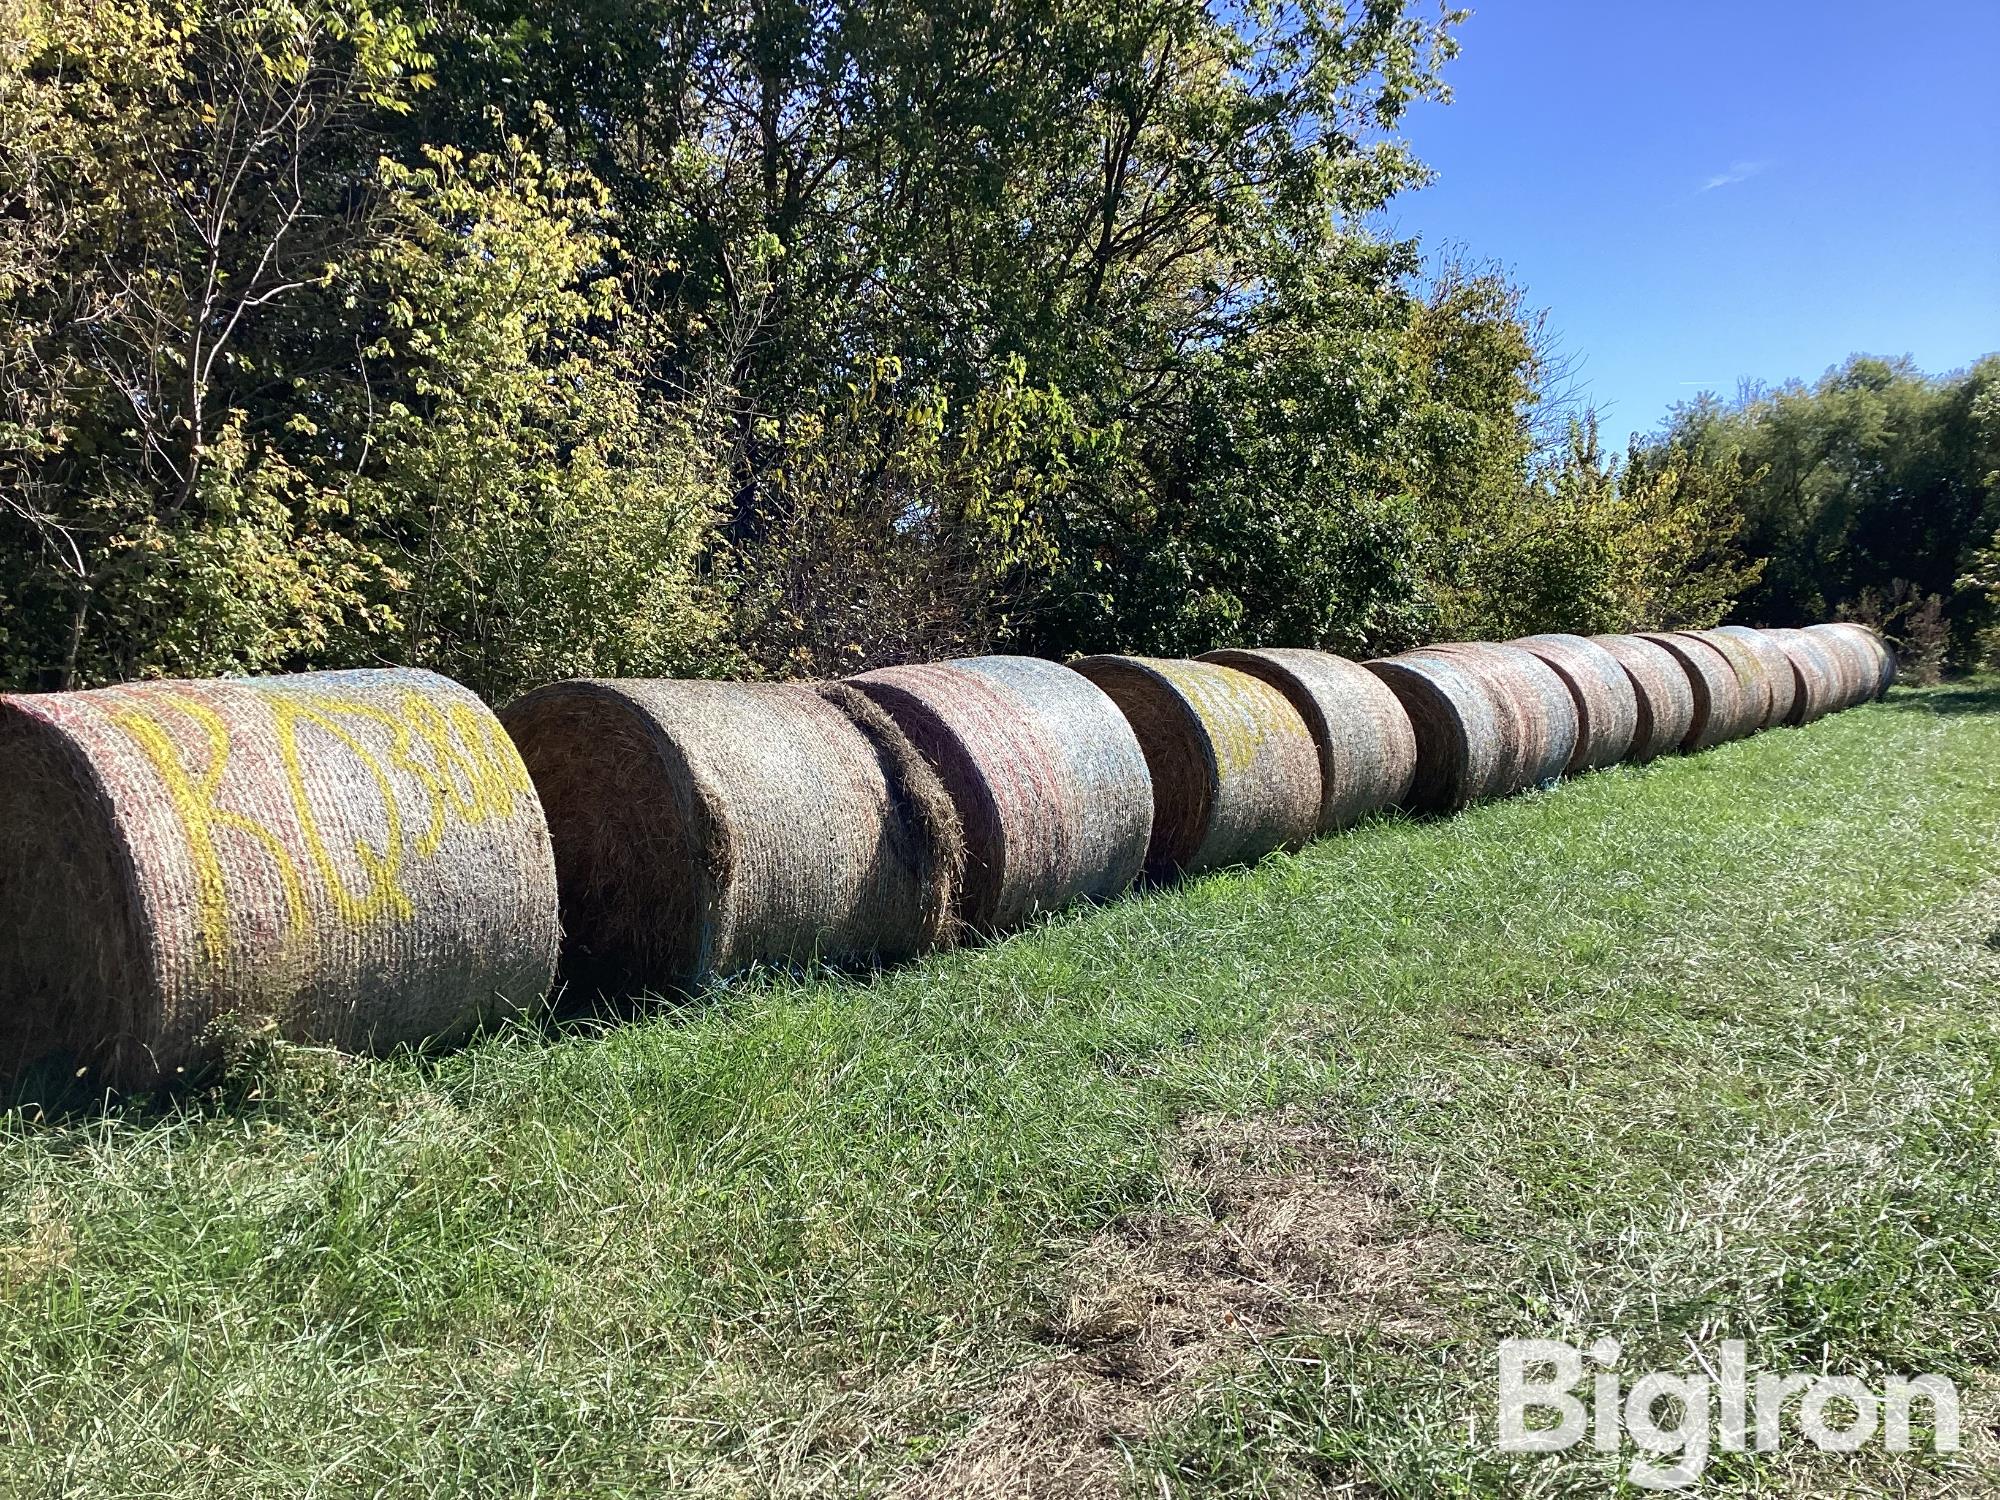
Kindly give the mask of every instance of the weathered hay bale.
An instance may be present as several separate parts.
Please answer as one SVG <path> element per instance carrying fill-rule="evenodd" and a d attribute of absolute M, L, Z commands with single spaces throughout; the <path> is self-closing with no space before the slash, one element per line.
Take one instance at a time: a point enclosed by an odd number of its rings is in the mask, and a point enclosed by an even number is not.
<path fill-rule="evenodd" d="M 1795 691 L 1791 709 L 1785 722 L 1796 725 L 1812 722 L 1841 707 L 1848 684 L 1845 665 L 1831 644 L 1802 630 L 1774 628 L 1761 633 L 1786 656 L 1793 672 Z"/>
<path fill-rule="evenodd" d="M 1894 653 L 1875 630 L 1850 622 L 1831 622 L 1805 627 L 1810 633 L 1848 642 L 1861 670 L 1857 681 L 1858 695 L 1853 701 L 1859 702 L 1882 697 L 1894 683 L 1897 673 L 1897 663 Z"/>
<path fill-rule="evenodd" d="M 1487 676 L 1513 726 L 1510 739 L 1513 752 L 1502 796 L 1561 778 L 1573 757 L 1579 733 L 1579 721 L 1574 701 L 1560 676 L 1542 659 L 1517 647 L 1483 641 L 1437 645 L 1425 650 L 1452 654 L 1471 662 Z"/>
<path fill-rule="evenodd" d="M 1201 662 L 1109 655 L 1079 659 L 1071 665 L 1112 697 L 1133 727 L 1151 772 L 1155 810 L 1145 869 L 1154 880 L 1250 861 L 1274 849 L 1302 845 L 1317 829 L 1321 802 L 1318 753 L 1304 719 L 1283 695 L 1264 681 L 1232 668 Z"/>
<path fill-rule="evenodd" d="M 1581 636 L 1564 633 L 1547 633 L 1517 639 L 1510 644 L 1540 658 L 1559 676 L 1570 693 L 1578 720 L 1576 746 L 1567 769 L 1571 774 L 1619 763 L 1633 751 L 1640 709 L 1638 690 L 1620 661 L 1601 646 Z"/>
<path fill-rule="evenodd" d="M 939 774 L 965 829 L 967 861 L 960 911 L 966 924 L 980 931 L 1002 930 L 1081 898 L 1103 899 L 1129 886 L 1143 868 L 1152 822 L 1152 786 L 1143 753 L 1127 720 L 1103 690 L 1066 667 L 1030 658 L 1003 657 L 881 669 L 849 679 L 894 719 Z"/>
<path fill-rule="evenodd" d="M 522 763 L 492 713 L 465 688 L 425 671 L 328 672 L 240 681 L 155 682 L 64 694 L 0 696 L 0 1072 L 58 1054 L 115 1085 L 143 1085 L 209 1060 L 210 1023 L 227 1014 L 274 1026 L 282 1039 L 361 1050 L 460 1035 L 487 1018 L 540 1005 L 552 983 L 559 940 L 554 870 L 544 816 Z"/>
<path fill-rule="evenodd" d="M 1613 657 L 1627 674 L 1637 695 L 1637 715 L 1630 759 L 1638 764 L 1679 749 L 1690 733 L 1694 714 L 1694 697 L 1689 675 L 1676 656 L 1654 641 L 1631 635 L 1604 634 L 1589 638 Z"/>
<path fill-rule="evenodd" d="M 1846 632 L 1830 630 L 1825 625 L 1805 626 L 1801 633 L 1811 640 L 1818 642 L 1834 661 L 1838 669 L 1840 685 L 1833 711 L 1838 711 L 1854 706 L 1868 697 L 1875 673 L 1872 655 L 1862 643 Z"/>
<path fill-rule="evenodd" d="M 1704 641 L 1718 651 L 1728 663 L 1737 680 L 1742 712 L 1742 737 L 1754 734 L 1769 726 L 1776 690 L 1764 662 L 1741 639 L 1713 630 L 1685 632 Z"/>
<path fill-rule="evenodd" d="M 1748 651 L 1756 660 L 1766 688 L 1767 707 L 1760 729 L 1792 723 L 1800 686 L 1791 659 L 1778 644 L 1763 631 L 1743 626 L 1723 626 L 1704 634 L 1735 641 Z"/>
<path fill-rule="evenodd" d="M 1518 775 L 1517 735 L 1510 712 L 1477 666 L 1448 654 L 1410 652 L 1362 664 L 1397 696 L 1412 722 L 1416 756 L 1411 786 L 1403 804 L 1414 812 L 1448 813 L 1503 793 L 1511 778 Z"/>
<path fill-rule="evenodd" d="M 1321 778 L 1320 833 L 1331 833 L 1404 801 L 1415 773 L 1415 735 L 1406 709 L 1382 680 L 1360 664 L 1326 653 L 1294 647 L 1249 650 L 1227 649 L 1206 654 L 1200 660 L 1231 667 L 1263 680 L 1285 695 L 1306 722 L 1318 750 Z"/>
<path fill-rule="evenodd" d="M 1761 703 L 1749 697 L 1733 663 L 1715 644 L 1689 632 L 1646 632 L 1637 638 L 1653 642 L 1669 652 L 1686 673 L 1692 691 L 1693 707 L 1689 730 L 1680 747 L 1689 752 L 1704 750 L 1748 734 L 1763 712 Z"/>
<path fill-rule="evenodd" d="M 844 684 L 773 684 L 667 680 L 576 680 L 538 688 L 501 714 L 543 799 L 553 837 L 571 977 L 598 988 L 684 988 L 764 962 L 854 964 L 905 959 L 952 936 L 963 861 L 962 827 L 941 780 L 897 726 L 866 695 Z"/>

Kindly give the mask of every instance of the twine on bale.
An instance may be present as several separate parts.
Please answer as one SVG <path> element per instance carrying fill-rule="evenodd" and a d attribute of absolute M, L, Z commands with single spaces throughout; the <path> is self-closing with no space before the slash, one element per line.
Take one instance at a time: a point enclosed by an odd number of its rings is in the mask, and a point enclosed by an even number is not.
<path fill-rule="evenodd" d="M 1632 750 L 1637 733 L 1640 707 L 1638 693 L 1624 666 L 1604 648 L 1581 636 L 1563 633 L 1547 633 L 1517 639 L 1509 644 L 1539 657 L 1560 677 L 1571 696 L 1578 721 L 1575 749 L 1567 769 L 1572 774 L 1615 764 L 1625 759 Z"/>
<path fill-rule="evenodd" d="M 1846 670 L 1842 659 L 1831 645 L 1820 638 L 1798 629 L 1772 628 L 1762 632 L 1786 657 L 1794 674 L 1795 694 L 1786 722 L 1795 725 L 1811 723 L 1842 707 L 1848 686 Z"/>
<path fill-rule="evenodd" d="M 502 713 L 549 813 L 567 942 L 564 967 L 574 979 L 599 989 L 684 988 L 764 962 L 850 964 L 906 959 L 953 936 L 963 861 L 962 827 L 940 779 L 892 720 L 864 694 L 844 684 L 797 685 L 665 680 L 577 680 L 537 689 Z"/>
<path fill-rule="evenodd" d="M 1855 667 L 1853 695 L 1846 706 L 1883 697 L 1894 682 L 1898 671 L 1895 656 L 1878 633 L 1867 627 L 1851 622 L 1831 622 L 1805 627 L 1808 632 L 1825 639 L 1842 643 Z"/>
<path fill-rule="evenodd" d="M 1760 732 L 1771 724 L 1777 689 L 1763 659 L 1743 641 L 1732 635 L 1714 630 L 1699 630 L 1686 632 L 1713 647 L 1728 663 L 1737 680 L 1741 713 L 1740 738 Z M 1789 687 L 1788 663 L 1785 684 Z"/>
<path fill-rule="evenodd" d="M 1152 786 L 1143 753 L 1126 718 L 1100 688 L 1063 666 L 1030 658 L 1002 657 L 880 669 L 849 680 L 894 720 L 941 778 L 964 828 L 967 856 L 960 915 L 976 931 L 1000 931 L 1079 899 L 1103 899 L 1129 886 L 1143 867 L 1152 821 Z"/>
<path fill-rule="evenodd" d="M 1716 646 L 1694 634 L 1679 632 L 1646 632 L 1636 638 L 1653 642 L 1670 653 L 1686 674 L 1694 698 L 1690 727 L 1680 747 L 1687 752 L 1701 751 L 1746 735 L 1762 707 L 1748 702 L 1735 668 Z"/>
<path fill-rule="evenodd" d="M 1080 659 L 1070 665 L 1111 697 L 1130 723 L 1148 763 L 1154 794 L 1154 814 L 1145 873 L 1157 880 L 1255 860 L 1276 848 L 1302 846 L 1317 829 L 1321 802 L 1318 753 L 1304 720 L 1283 694 L 1261 680 L 1233 668 L 1200 662 L 1108 655 Z"/>
<path fill-rule="evenodd" d="M 1412 782 L 1403 804 L 1414 812 L 1447 813 L 1500 794 L 1507 773 L 1505 742 L 1511 731 L 1503 727 L 1503 709 L 1486 680 L 1467 664 L 1448 655 L 1408 651 L 1392 658 L 1373 660 L 1362 664 L 1395 694 L 1411 721 L 1416 751 Z"/>
<path fill-rule="evenodd" d="M 1323 834 L 1349 827 L 1368 815 L 1400 804 L 1408 794 L 1417 762 L 1415 734 L 1406 709 L 1381 679 L 1360 664 L 1323 652 L 1289 647 L 1252 650 L 1227 649 L 1208 653 L 1199 660 L 1230 667 L 1261 679 L 1285 695 L 1307 724 L 1318 751 L 1321 776 L 1321 802 L 1318 831 Z"/>
<path fill-rule="evenodd" d="M 365 1050 L 460 1036 L 484 1021 L 541 1005 L 551 985 L 560 935 L 548 828 L 523 765 L 491 712 L 465 688 L 425 671 L 328 672 L 242 681 L 156 682 L 65 694 L 0 696 L 0 1072 L 59 1055 L 114 1085 L 141 1086 L 210 1060 L 213 1021 L 228 1014 L 272 1026 L 284 1041 Z"/>
<path fill-rule="evenodd" d="M 1637 713 L 1630 760 L 1643 764 L 1680 748 L 1691 732 L 1695 708 L 1693 689 L 1688 674 L 1676 656 L 1653 640 L 1627 635 L 1598 635 L 1588 639 L 1611 655 L 1625 671 L 1636 693 Z"/>
<path fill-rule="evenodd" d="M 1738 643 L 1756 659 L 1766 685 L 1768 704 L 1760 729 L 1793 723 L 1800 685 L 1791 659 L 1777 642 L 1763 631 L 1743 626 L 1724 626 L 1703 634 L 1722 637 Z"/>
<path fill-rule="evenodd" d="M 1456 656 L 1484 676 L 1501 707 L 1506 739 L 1502 796 L 1554 781 L 1563 775 L 1575 752 L 1579 731 L 1578 713 L 1567 686 L 1544 660 L 1514 646 L 1483 642 L 1459 642 L 1423 648 Z"/>

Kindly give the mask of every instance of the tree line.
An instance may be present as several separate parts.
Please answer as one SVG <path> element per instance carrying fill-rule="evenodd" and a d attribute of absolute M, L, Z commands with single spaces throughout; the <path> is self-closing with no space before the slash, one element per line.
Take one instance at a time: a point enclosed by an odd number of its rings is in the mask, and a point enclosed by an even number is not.
<path fill-rule="evenodd" d="M 1379 209 L 1426 178 L 1400 127 L 1414 102 L 1443 99 L 1460 16 L 1389 0 L 1226 6 L 1205 1 L 603 0 L 540 8 L 483 0 L 394 10 L 339 0 L 0 0 L 0 682 L 20 688 L 387 661 L 435 667 L 496 698 L 561 675 L 827 673 L 997 647 L 1190 653 L 1228 642 L 1382 652 L 1427 639 L 1874 614 L 1937 660 L 1972 661 L 1993 630 L 2000 425 L 1993 360 L 1946 379 L 1860 359 L 1820 384 L 1687 407 L 1619 453 L 1567 401 L 1542 322 L 1503 275 L 1378 233 Z"/>

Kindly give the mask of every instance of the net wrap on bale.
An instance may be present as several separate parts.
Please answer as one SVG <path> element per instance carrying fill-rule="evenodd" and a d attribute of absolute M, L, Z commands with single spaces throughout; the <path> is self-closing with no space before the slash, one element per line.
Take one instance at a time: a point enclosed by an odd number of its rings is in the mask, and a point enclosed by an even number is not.
<path fill-rule="evenodd" d="M 1699 630 L 1684 633 L 1707 644 L 1724 657 L 1737 681 L 1741 717 L 1738 738 L 1758 733 L 1772 724 L 1778 689 L 1765 660 L 1746 642 L 1734 635 L 1716 630 Z M 1789 663 L 1784 663 L 1784 688 L 1788 695 L 1790 690 Z"/>
<path fill-rule="evenodd" d="M 963 865 L 962 827 L 941 780 L 890 717 L 852 686 L 665 680 L 576 680 L 537 689 L 502 713 L 549 813 L 568 945 L 565 966 L 578 981 L 601 987 L 682 988 L 762 962 L 854 964 L 911 957 L 952 937 Z"/>
<path fill-rule="evenodd" d="M 1572 698 L 1578 723 L 1575 747 L 1567 770 L 1572 774 L 1621 762 L 1631 753 L 1638 728 L 1639 696 L 1631 677 L 1616 657 L 1591 640 L 1574 634 L 1548 633 L 1518 639 L 1509 643 L 1542 659 L 1562 680 Z"/>
<path fill-rule="evenodd" d="M 1762 712 L 1762 705 L 1749 699 L 1731 661 L 1714 645 L 1693 634 L 1680 632 L 1645 633 L 1636 638 L 1650 641 L 1670 653 L 1687 676 L 1694 702 L 1689 729 L 1680 747 L 1690 753 L 1705 750 L 1750 733 Z"/>
<path fill-rule="evenodd" d="M 1851 695 L 1846 706 L 1879 698 L 1893 685 L 1897 671 L 1896 657 L 1877 632 L 1853 622 L 1831 622 L 1805 627 L 1808 633 L 1838 645 L 1846 651 L 1846 658 L 1851 664 Z"/>
<path fill-rule="evenodd" d="M 1598 635 L 1588 639 L 1611 655 L 1625 671 L 1635 691 L 1637 712 L 1630 759 L 1640 764 L 1679 749 L 1691 733 L 1695 708 L 1693 688 L 1688 673 L 1677 657 L 1656 642 L 1638 636 Z"/>
<path fill-rule="evenodd" d="M 1129 722 L 1147 761 L 1153 786 L 1154 814 L 1145 872 L 1156 880 L 1251 861 L 1275 849 L 1299 846 L 1312 837 L 1319 824 L 1321 797 L 1318 750 L 1302 717 L 1281 692 L 1248 673 L 1210 663 L 1125 656 L 1095 656 L 1070 664 L 1112 698 Z"/>
<path fill-rule="evenodd" d="M 1415 733 L 1403 704 L 1379 677 L 1359 664 L 1325 652 L 1293 648 L 1212 651 L 1199 660 L 1230 667 L 1263 680 L 1285 695 L 1308 725 L 1318 750 L 1321 776 L 1320 833 L 1330 833 L 1352 825 L 1368 815 L 1401 804 L 1408 794 L 1416 766 Z"/>
<path fill-rule="evenodd" d="M 1111 699 L 1087 679 L 1055 663 L 1022 657 L 997 657 L 882 669 L 849 680 L 896 721 L 940 776 L 964 827 L 967 853 L 961 912 L 966 925 L 979 931 L 1002 930 L 1079 899 L 1100 899 L 1116 894 L 1140 875 L 1150 836 L 1153 806 L 1150 774 L 1133 729 Z"/>
<path fill-rule="evenodd" d="M 1362 664 L 1395 694 L 1411 721 L 1416 754 L 1411 786 L 1404 803 L 1413 812 L 1447 813 L 1504 793 L 1510 773 L 1502 708 L 1487 681 L 1466 663 L 1444 654 L 1409 652 Z"/>
<path fill-rule="evenodd" d="M 1848 682 L 1844 663 L 1831 644 L 1802 630 L 1775 628 L 1760 632 L 1785 655 L 1792 671 L 1795 691 L 1787 723 L 1796 725 L 1810 723 L 1842 707 Z"/>
<path fill-rule="evenodd" d="M 1575 752 L 1579 731 L 1577 708 L 1567 686 L 1549 665 L 1534 654 L 1510 645 L 1481 642 L 1458 642 L 1423 648 L 1424 652 L 1449 655 L 1465 663 L 1486 682 L 1501 712 L 1503 773 L 1500 795 L 1508 795 L 1562 777 Z"/>
<path fill-rule="evenodd" d="M 208 1060 L 211 1023 L 228 1014 L 294 1042 L 365 1050 L 463 1035 L 482 1021 L 542 1004 L 552 983 L 560 933 L 549 835 L 526 769 L 492 713 L 465 688 L 428 672 L 385 669 L 225 681 L 140 683 L 72 694 L 0 696 L 0 1070 L 59 1055 L 115 1084 L 142 1085 Z"/>
<path fill-rule="evenodd" d="M 1756 659 L 1766 687 L 1768 704 L 1761 728 L 1767 728 L 1794 723 L 1800 685 L 1792 660 L 1779 644 L 1764 631 L 1742 626 L 1723 626 L 1703 634 L 1737 642 Z"/>

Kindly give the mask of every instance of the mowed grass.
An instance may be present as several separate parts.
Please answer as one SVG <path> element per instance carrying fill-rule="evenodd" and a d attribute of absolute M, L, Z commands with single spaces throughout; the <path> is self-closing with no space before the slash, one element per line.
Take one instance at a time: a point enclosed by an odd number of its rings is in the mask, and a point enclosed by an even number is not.
<path fill-rule="evenodd" d="M 1058 919 L 1010 940 L 871 978 L 765 978 L 613 1025 L 510 1033 L 443 1057 L 347 1063 L 310 1054 L 254 1058 L 216 1090 L 173 1106 L 16 1111 L 0 1122 L 0 1491 L 28 1495 L 864 1494 L 892 1488 L 949 1452 L 1011 1377 L 1049 1362 L 1048 1305 L 1093 1237 L 1187 1194 L 1169 1159 L 1189 1117 L 1302 1118 L 1397 1192 L 1391 1234 L 1422 1245 L 1414 1326 L 1300 1324 L 1198 1374 L 1160 1422 L 1122 1439 L 1118 1459 L 1133 1495 L 1609 1493 L 1625 1465 L 1601 1454 L 1511 1458 L 1494 1451 L 1494 1344 L 1504 1336 L 1621 1337 L 1628 1369 L 1693 1369 L 1689 1348 L 1740 1336 L 1766 1368 L 1949 1374 L 1968 1392 L 1967 1451 L 1956 1458 L 1781 1454 L 1714 1462 L 1709 1493 L 1965 1492 L 1991 1480 L 1986 1382 L 2000 1355 L 2000 692 L 1982 684 L 1920 692 L 1688 759 L 1614 770 L 1437 823 L 1384 821 L 1292 856 Z"/>

